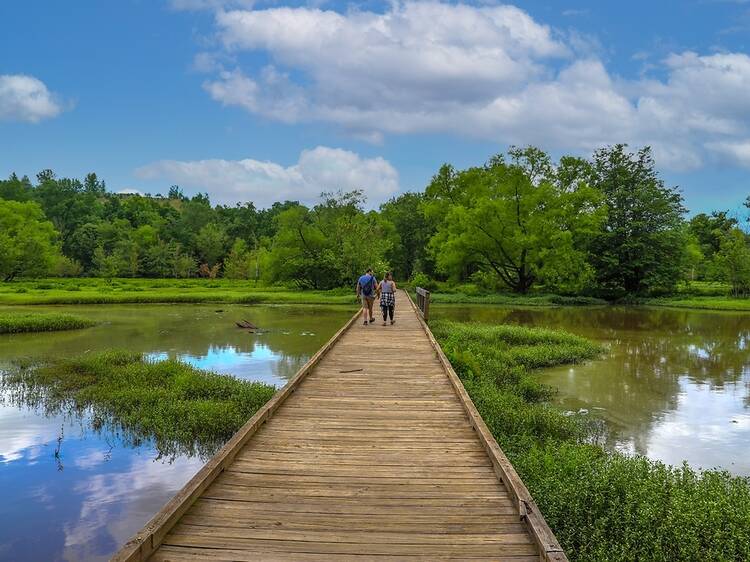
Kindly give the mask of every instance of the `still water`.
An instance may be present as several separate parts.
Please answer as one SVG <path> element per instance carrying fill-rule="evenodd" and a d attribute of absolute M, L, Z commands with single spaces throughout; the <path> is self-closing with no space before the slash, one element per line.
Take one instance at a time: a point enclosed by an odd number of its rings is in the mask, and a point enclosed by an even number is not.
<path fill-rule="evenodd" d="M 679 464 L 686 460 L 695 468 L 724 468 L 735 474 L 750 475 L 750 314 L 741 313 L 654 308 L 614 307 L 542 309 L 443 305 L 433 307 L 433 317 L 496 323 L 506 323 L 562 329 L 597 341 L 607 346 L 607 352 L 601 359 L 578 365 L 547 369 L 538 374 L 542 381 L 559 389 L 558 405 L 568 411 L 578 411 L 603 419 L 608 427 L 607 445 L 615 449 L 640 454 L 672 464 Z"/>
<path fill-rule="evenodd" d="M 564 329 L 603 343 L 608 348 L 603 358 L 580 365 L 550 369 L 538 374 L 545 382 L 560 389 L 559 408 L 582 411 L 606 421 L 609 447 L 643 454 L 675 465 L 686 460 L 696 467 L 723 467 L 738 475 L 750 473 L 750 314 L 652 308 L 559 308 L 553 309 L 434 305 L 433 316 L 461 320 L 508 323 Z M 150 443 L 127 447 L 115 434 L 93 432 L 85 421 L 33 411 L 0 395 L 0 450 L 0 560 L 104 560 L 138 529 L 201 467 L 204 459 L 183 456 L 164 461 Z M 45 359 L 116 348 L 140 351 L 155 359 L 174 356 L 206 369 L 281 386 L 351 315 L 350 307 L 313 307 L 210 305 L 121 305 L 64 307 L 68 311 L 100 321 L 96 327 L 78 331 L 43 334 L 0 335 L 0 371 L 19 358 Z M 254 335 L 234 327 L 234 320 L 248 319 L 268 331 Z M 36 307 L 32 310 L 57 310 L 53 307 Z"/>
<path fill-rule="evenodd" d="M 165 461 L 150 443 L 129 447 L 111 432 L 97 433 L 88 428 L 87 419 L 71 419 L 56 415 L 49 416 L 17 404 L 6 394 L 0 396 L 0 560 L 104 560 L 147 521 L 204 464 L 204 459 L 182 456 Z M 353 312 L 347 307 L 303 307 L 216 305 L 124 305 L 116 306 L 70 306 L 64 310 L 101 322 L 95 327 L 77 331 L 37 334 L 0 335 L 0 371 L 19 358 L 46 359 L 119 348 L 139 351 L 154 359 L 178 358 L 204 369 L 281 386 L 344 322 Z M 267 331 L 262 334 L 250 334 L 234 326 L 235 320 L 247 319 Z M 35 311 L 60 310 L 53 307 L 33 307 Z"/>

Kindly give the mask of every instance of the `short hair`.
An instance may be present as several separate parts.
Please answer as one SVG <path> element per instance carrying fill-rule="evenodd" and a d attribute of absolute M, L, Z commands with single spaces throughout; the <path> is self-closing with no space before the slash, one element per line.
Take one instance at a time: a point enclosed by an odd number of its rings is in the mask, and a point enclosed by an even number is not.
<path fill-rule="evenodd" d="M 370 267 L 367 267 L 369 268 L 365 271 L 368 273 L 372 273 L 373 271 L 374 270 Z"/>

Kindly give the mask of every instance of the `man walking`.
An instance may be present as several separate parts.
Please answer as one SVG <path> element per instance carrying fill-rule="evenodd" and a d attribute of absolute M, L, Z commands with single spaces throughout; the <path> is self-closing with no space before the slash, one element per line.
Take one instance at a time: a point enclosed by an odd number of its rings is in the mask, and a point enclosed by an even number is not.
<path fill-rule="evenodd" d="M 375 298 L 375 293 L 377 285 L 376 277 L 374 277 L 372 268 L 368 268 L 365 274 L 358 279 L 356 290 L 357 296 L 361 299 L 364 321 L 364 326 L 375 321 L 373 315 L 373 306 Z"/>

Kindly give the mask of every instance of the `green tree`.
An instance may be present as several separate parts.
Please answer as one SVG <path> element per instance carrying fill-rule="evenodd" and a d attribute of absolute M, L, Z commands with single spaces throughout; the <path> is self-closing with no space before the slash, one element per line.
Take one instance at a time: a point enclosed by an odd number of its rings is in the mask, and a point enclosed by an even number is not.
<path fill-rule="evenodd" d="M 58 234 L 51 222 L 46 219 L 40 206 L 33 202 L 22 202 L 0 200 L 0 276 L 7 282 L 18 276 L 34 277 L 48 274 L 55 261 L 61 258 L 57 244 Z"/>
<path fill-rule="evenodd" d="M 245 241 L 238 238 L 235 241 L 229 254 L 224 263 L 224 276 L 231 279 L 250 279 L 254 268 L 254 261 Z"/>
<path fill-rule="evenodd" d="M 204 262 L 211 268 L 221 261 L 226 251 L 227 238 L 226 233 L 220 226 L 215 223 L 209 223 L 200 229 L 195 242 L 198 255 L 203 264 Z"/>
<path fill-rule="evenodd" d="M 390 200 L 381 206 L 382 217 L 393 225 L 398 236 L 398 240 L 392 246 L 387 256 L 396 278 L 409 280 L 414 272 L 422 272 L 430 276 L 434 275 L 435 271 L 434 261 L 428 250 L 429 239 L 436 233 L 433 221 L 428 220 L 423 211 L 424 193 L 405 193 Z"/>
<path fill-rule="evenodd" d="M 672 290 L 682 274 L 685 243 L 682 217 L 685 212 L 681 194 L 674 188 L 667 188 L 658 176 L 650 148 L 646 147 L 635 153 L 628 152 L 626 145 L 620 144 L 597 151 L 594 156 L 591 177 L 592 185 L 602 193 L 608 210 L 607 218 L 602 230 L 592 238 L 590 246 L 591 262 L 595 269 L 597 282 L 601 291 L 610 296 L 664 292 Z"/>
<path fill-rule="evenodd" d="M 197 271 L 197 267 L 196 260 L 190 256 L 184 253 L 178 243 L 172 243 L 170 246 L 172 254 L 171 265 L 172 263 L 172 276 L 176 278 L 187 278 L 195 276 Z"/>
<path fill-rule="evenodd" d="M 93 266 L 93 261 L 94 251 L 100 243 L 100 229 L 101 225 L 96 223 L 86 223 L 77 228 L 72 234 L 68 243 L 68 257 L 76 261 L 81 264 L 85 271 L 90 271 Z"/>
<path fill-rule="evenodd" d="M 57 179 L 51 170 L 44 170 L 37 175 L 39 183 L 34 190 L 34 197 L 41 205 L 47 218 L 51 221 L 60 234 L 63 252 L 67 255 L 69 254 L 69 243 L 75 231 L 84 224 L 98 221 L 101 215 L 102 210 L 97 193 L 85 191 L 83 184 L 79 180 L 65 178 Z"/>
<path fill-rule="evenodd" d="M 14 172 L 8 179 L 0 181 L 0 199 L 13 200 L 22 202 L 31 200 L 33 196 L 33 187 L 27 176 L 25 176 L 21 179 L 19 179 Z"/>
<path fill-rule="evenodd" d="M 717 256 L 717 263 L 720 269 L 723 279 L 731 284 L 733 296 L 744 296 L 750 292 L 750 249 L 747 235 L 738 228 L 734 228 L 722 238 Z"/>
<path fill-rule="evenodd" d="M 343 286 L 353 286 L 355 281 L 367 267 L 374 267 L 377 271 L 384 272 L 388 266 L 384 255 L 389 252 L 393 233 L 375 212 L 365 213 L 363 209 L 364 199 L 361 190 L 345 193 L 322 193 L 323 202 L 312 209 L 299 205 L 281 212 L 277 218 L 277 232 L 273 240 L 269 258 L 269 274 L 274 281 L 292 281 L 301 286 L 319 289 L 326 289 Z"/>
<path fill-rule="evenodd" d="M 536 148 L 531 147 L 523 149 L 513 148 L 509 151 L 510 163 L 501 155 L 495 156 L 483 167 L 456 172 L 451 166 L 444 165 L 427 188 L 425 209 L 428 218 L 437 224 L 437 233 L 431 238 L 430 246 L 439 269 L 457 278 L 479 271 L 493 274 L 514 292 L 525 293 L 537 283 L 564 290 L 581 289 L 589 280 L 591 273 L 586 261 L 586 253 L 576 245 L 576 237 L 586 237 L 597 231 L 602 218 L 598 193 L 583 182 L 563 182 L 557 177 L 548 156 Z"/>
<path fill-rule="evenodd" d="M 692 217 L 688 223 L 689 233 L 699 246 L 704 259 L 695 266 L 696 278 L 701 279 L 714 279 L 722 277 L 722 273 L 715 261 L 716 255 L 720 251 L 722 241 L 738 226 L 738 222 L 735 218 L 729 217 L 727 211 L 715 211 L 709 214 L 701 213 Z"/>

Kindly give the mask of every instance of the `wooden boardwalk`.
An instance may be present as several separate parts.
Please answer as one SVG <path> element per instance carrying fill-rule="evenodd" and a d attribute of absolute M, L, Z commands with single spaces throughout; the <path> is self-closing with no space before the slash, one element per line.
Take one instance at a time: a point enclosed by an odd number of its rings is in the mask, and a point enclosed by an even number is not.
<path fill-rule="evenodd" d="M 407 294 L 400 292 L 395 326 L 362 326 L 360 318 L 352 318 L 270 402 L 113 558 L 119 560 L 192 561 L 198 560 L 481 559 L 518 561 L 567 560 L 517 475 L 490 435 Z"/>

